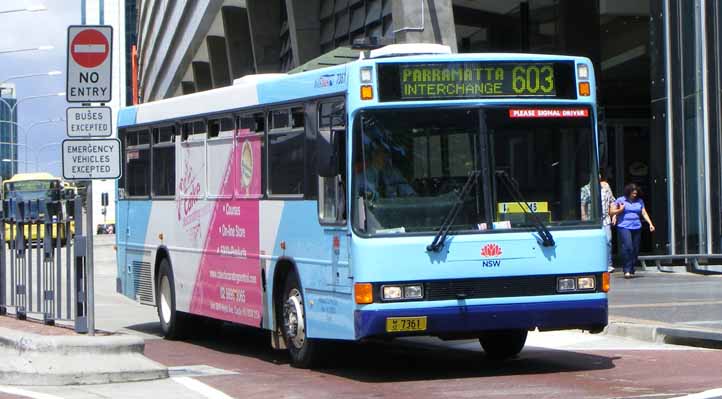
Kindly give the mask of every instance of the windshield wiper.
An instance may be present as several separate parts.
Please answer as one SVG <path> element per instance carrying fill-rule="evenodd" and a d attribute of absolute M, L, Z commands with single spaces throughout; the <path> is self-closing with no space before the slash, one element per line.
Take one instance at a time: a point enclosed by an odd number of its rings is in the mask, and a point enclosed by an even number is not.
<path fill-rule="evenodd" d="M 518 187 L 518 183 L 505 171 L 501 170 L 496 170 L 495 174 L 504 183 L 514 199 L 521 207 L 524 212 L 532 217 L 535 227 L 542 241 L 542 245 L 545 247 L 551 247 L 555 246 L 555 242 L 551 233 L 535 212 L 531 208 L 526 200 L 525 200 Z"/>
<path fill-rule="evenodd" d="M 454 222 L 459 212 L 463 205 L 465 197 L 478 181 L 480 173 L 479 169 L 471 171 L 469 176 L 451 209 L 440 226 L 432 242 L 426 248 L 428 252 L 438 252 L 443 248 L 445 240 L 448 235 L 451 226 Z"/>

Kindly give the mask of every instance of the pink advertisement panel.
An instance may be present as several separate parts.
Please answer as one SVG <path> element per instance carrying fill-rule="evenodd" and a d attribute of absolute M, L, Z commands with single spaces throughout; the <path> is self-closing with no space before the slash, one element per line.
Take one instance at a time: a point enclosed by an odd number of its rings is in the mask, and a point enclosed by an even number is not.
<path fill-rule="evenodd" d="M 261 189 L 261 146 L 263 135 L 252 132 L 248 129 L 242 129 L 237 132 L 236 139 L 236 158 L 238 165 L 237 172 L 236 196 L 243 198 L 260 198 L 262 194 Z"/>
<path fill-rule="evenodd" d="M 191 312 L 211 317 L 254 326 L 260 326 L 262 311 L 262 296 L 259 255 L 259 202 L 255 199 L 245 199 L 229 200 L 214 200 L 212 214 L 191 302 Z M 233 169 L 238 167 L 239 162 L 242 158 L 243 140 L 234 145 L 234 156 L 229 157 L 229 163 L 224 175 L 220 196 L 231 196 L 235 190 L 236 182 L 231 178 Z M 250 165 L 248 182 L 260 181 L 260 141 L 257 155 Z"/>

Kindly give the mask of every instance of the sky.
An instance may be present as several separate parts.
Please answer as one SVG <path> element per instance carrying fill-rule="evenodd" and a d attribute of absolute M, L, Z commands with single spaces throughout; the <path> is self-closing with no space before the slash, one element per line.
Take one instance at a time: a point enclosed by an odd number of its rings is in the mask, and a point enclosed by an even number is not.
<path fill-rule="evenodd" d="M 18 142 L 23 145 L 28 140 L 28 160 L 25 159 L 26 148 L 22 145 L 18 145 L 19 163 L 19 171 L 35 171 L 36 166 L 35 159 L 38 158 L 38 170 L 47 171 L 57 176 L 62 175 L 60 161 L 60 143 L 65 137 L 65 122 L 37 125 L 28 131 L 28 127 L 35 122 L 65 117 L 65 110 L 68 105 L 63 97 L 58 96 L 22 101 L 24 97 L 54 93 L 65 92 L 66 48 L 67 25 L 80 24 L 81 14 L 80 0 L 0 0 L 0 50 L 45 46 L 54 46 L 52 50 L 0 54 L 0 82 L 17 75 L 48 72 L 53 70 L 62 71 L 61 75 L 19 79 L 8 81 L 15 84 L 17 99 L 22 102 L 18 105 L 18 122 L 22 128 L 18 130 Z M 3 10 L 18 9 L 42 4 L 48 10 L 39 12 L 26 12 L 2 13 Z"/>

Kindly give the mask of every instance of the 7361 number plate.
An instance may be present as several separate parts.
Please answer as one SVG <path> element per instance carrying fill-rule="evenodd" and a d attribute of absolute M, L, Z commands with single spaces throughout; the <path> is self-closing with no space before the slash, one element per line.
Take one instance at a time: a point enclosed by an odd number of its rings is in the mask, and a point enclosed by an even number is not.
<path fill-rule="evenodd" d="M 423 331 L 425 331 L 427 327 L 427 316 L 422 316 L 420 317 L 390 317 L 386 319 L 386 331 L 390 332 Z"/>

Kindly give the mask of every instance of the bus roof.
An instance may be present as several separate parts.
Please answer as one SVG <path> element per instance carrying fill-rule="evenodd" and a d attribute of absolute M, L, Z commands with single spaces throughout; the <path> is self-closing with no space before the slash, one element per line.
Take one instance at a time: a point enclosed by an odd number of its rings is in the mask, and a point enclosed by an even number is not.
<path fill-rule="evenodd" d="M 349 73 L 348 69 L 375 64 L 401 62 L 436 62 L 497 61 L 505 62 L 514 61 L 542 62 L 557 61 L 568 61 L 588 64 L 591 68 L 591 62 L 588 58 L 564 55 L 556 55 L 517 53 L 474 53 L 452 54 L 424 52 L 414 52 L 414 48 L 428 48 L 420 45 L 389 45 L 371 53 L 372 58 L 360 59 L 343 64 L 291 74 L 274 74 L 248 75 L 234 81 L 233 85 L 215 89 L 141 104 L 121 109 L 118 115 L 118 127 L 122 128 L 137 125 L 167 122 L 174 123 L 179 119 L 194 115 L 199 117 L 257 106 L 270 105 L 310 98 L 346 93 L 350 79 L 358 83 L 357 76 Z M 406 46 L 409 50 L 409 54 L 400 54 L 397 50 L 398 46 Z M 390 48 L 385 52 L 386 47 Z"/>
<path fill-rule="evenodd" d="M 61 179 L 48 173 L 44 172 L 40 172 L 38 173 L 20 173 L 16 174 L 10 179 L 4 181 L 4 183 L 13 182 L 27 181 L 38 180 L 61 180 Z"/>

